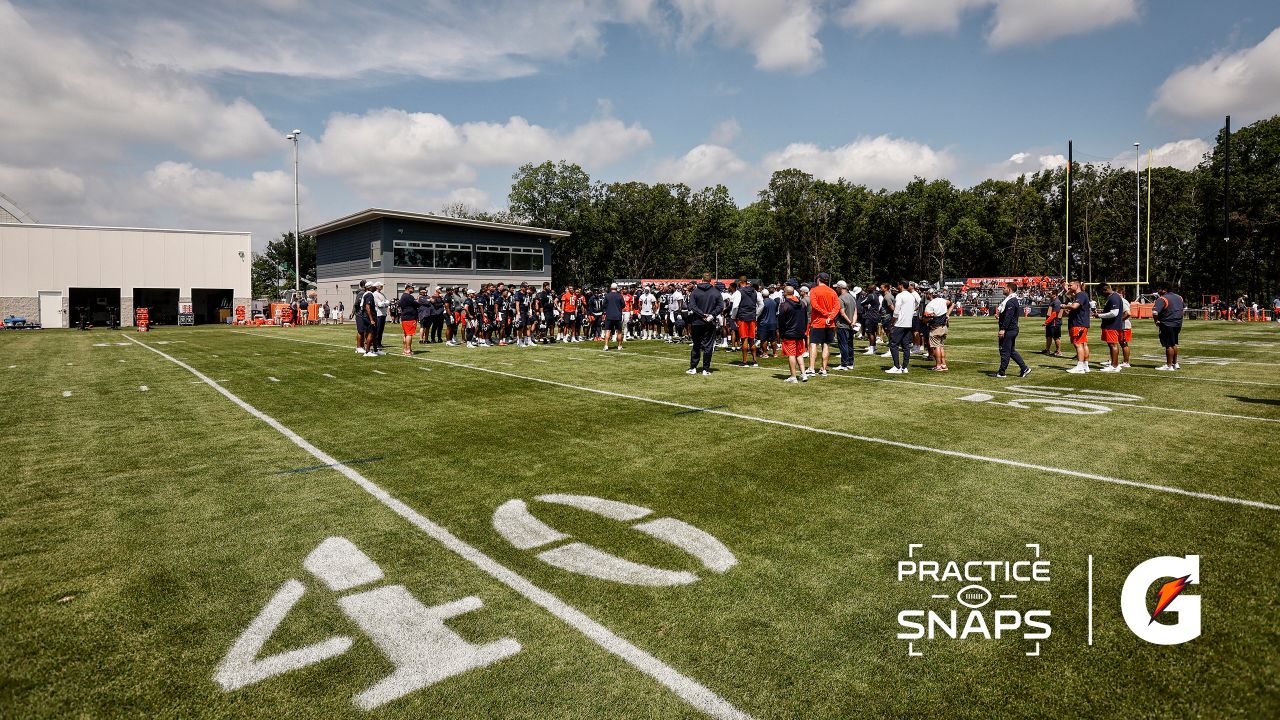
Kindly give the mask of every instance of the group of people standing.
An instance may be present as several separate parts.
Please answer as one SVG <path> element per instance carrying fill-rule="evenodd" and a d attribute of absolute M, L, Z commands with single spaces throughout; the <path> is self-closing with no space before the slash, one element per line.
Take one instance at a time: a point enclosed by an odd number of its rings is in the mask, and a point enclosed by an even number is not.
<path fill-rule="evenodd" d="M 546 282 L 539 291 L 528 285 L 486 285 L 478 291 L 463 287 L 429 290 L 407 285 L 394 305 L 381 293 L 381 282 L 363 281 L 353 315 L 357 326 L 357 351 L 369 357 L 385 354 L 381 342 L 387 316 L 398 315 L 403 331 L 402 354 L 413 355 L 412 342 L 421 333 L 419 342 L 474 347 L 601 340 L 605 351 L 622 349 L 625 339 L 660 339 L 691 344 L 687 374 L 710 374 L 715 347 L 741 352 L 742 366 L 759 367 L 759 359 L 780 356 L 788 358 L 788 384 L 854 368 L 856 338 L 868 343 L 864 354 L 892 358 L 887 374 L 909 374 L 913 355 L 928 355 L 934 372 L 947 372 L 946 342 L 954 303 L 938 288 L 919 288 L 915 282 L 880 283 L 864 290 L 820 272 L 811 284 L 792 278 L 778 285 L 765 286 L 742 277 L 727 286 L 705 274 L 699 282 L 661 287 L 620 288 L 616 282 L 601 292 L 568 288 L 559 294 Z M 1100 365 L 1101 372 L 1116 373 L 1129 366 L 1132 322 L 1130 303 L 1120 287 L 1101 284 L 1101 308 L 1078 281 L 1071 281 L 1062 293 L 1049 295 L 1044 322 L 1046 355 L 1062 357 L 1060 338 L 1064 317 L 1077 362 L 1067 373 L 1090 373 L 1089 329 L 1093 319 L 1099 320 L 1110 357 Z M 996 309 L 1000 366 L 994 377 L 1003 378 L 1012 362 L 1024 378 L 1032 371 L 1016 348 L 1020 322 L 1026 314 L 1014 282 L 1002 287 L 1003 298 Z M 1185 301 L 1162 283 L 1151 313 L 1167 358 L 1160 371 L 1178 370 L 1178 338 L 1185 310 Z M 832 368 L 833 345 L 839 362 Z"/>

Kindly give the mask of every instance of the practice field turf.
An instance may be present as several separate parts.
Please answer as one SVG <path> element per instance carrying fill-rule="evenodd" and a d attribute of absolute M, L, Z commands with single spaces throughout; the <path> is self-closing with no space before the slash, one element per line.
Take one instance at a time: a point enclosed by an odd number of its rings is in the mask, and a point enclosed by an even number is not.
<path fill-rule="evenodd" d="M 1033 375 L 997 381 L 993 319 L 961 319 L 953 323 L 949 373 L 883 374 L 889 360 L 858 354 L 854 372 L 785 385 L 783 359 L 756 370 L 731 366 L 738 356 L 718 350 L 712 377 L 686 376 L 687 347 L 640 341 L 607 355 L 595 344 L 475 349 L 423 346 L 416 358 L 356 356 L 352 327 L 0 333 L 0 387 L 7 472 L 0 509 L 0 717 L 50 717 L 827 718 L 892 717 L 1276 717 L 1280 712 L 1280 328 L 1261 324 L 1189 323 L 1183 333 L 1183 371 L 1157 373 L 1155 330 L 1137 322 L 1134 368 L 1117 375 L 1064 373 L 1070 361 L 1033 354 L 1043 342 L 1030 322 L 1019 343 Z M 1160 556 L 1198 556 L 1199 570 L 1155 627 L 1201 619 L 1201 635 L 1179 645 L 1141 639 L 1122 617 L 1122 587 L 1137 565 Z M 1048 561 L 1049 581 L 899 578 L 900 562 L 1030 561 Z M 935 623 L 933 639 L 903 639 L 902 611 L 958 613 L 954 640 Z M 1172 575 L 1138 581 L 1140 630 Z"/>

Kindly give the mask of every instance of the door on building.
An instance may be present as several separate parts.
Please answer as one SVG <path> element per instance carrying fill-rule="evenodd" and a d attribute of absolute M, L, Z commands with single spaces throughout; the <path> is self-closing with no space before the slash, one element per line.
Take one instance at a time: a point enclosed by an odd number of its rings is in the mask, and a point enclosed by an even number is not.
<path fill-rule="evenodd" d="M 109 327 L 119 320 L 121 293 L 120 288 L 72 288 L 68 291 L 68 326 L 77 328 L 83 319 L 89 325 L 101 327 Z"/>
<path fill-rule="evenodd" d="M 178 288 L 134 288 L 134 308 L 148 308 L 151 325 L 176 325 L 178 320 L 178 312 L 179 292 Z"/>
<path fill-rule="evenodd" d="M 192 300 L 194 319 L 194 324 L 224 323 L 232 313 L 233 289 L 216 289 L 192 288 Z"/>
<path fill-rule="evenodd" d="M 42 327 L 49 328 L 59 328 L 64 326 L 62 315 L 62 293 L 58 291 L 40 291 L 38 295 L 40 316 L 39 321 Z"/>

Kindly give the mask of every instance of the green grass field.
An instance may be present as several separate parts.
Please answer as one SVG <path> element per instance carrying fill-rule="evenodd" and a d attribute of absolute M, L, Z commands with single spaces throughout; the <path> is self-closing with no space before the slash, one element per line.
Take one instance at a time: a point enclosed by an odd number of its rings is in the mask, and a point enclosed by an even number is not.
<path fill-rule="evenodd" d="M 609 355 L 588 344 L 539 348 L 427 348 L 415 357 L 357 357 L 350 328 L 7 332 L 0 335 L 0 392 L 8 469 L 0 506 L 0 717 L 221 717 L 660 718 L 742 714 L 762 718 L 957 717 L 1276 717 L 1280 710 L 1280 328 L 1190 322 L 1183 333 L 1183 372 L 1156 373 L 1154 329 L 1138 322 L 1133 371 L 1067 375 L 1068 360 L 1041 357 L 1034 325 L 1025 329 L 1020 347 L 1035 370 L 1027 380 L 995 380 L 994 320 L 965 318 L 952 324 L 951 372 L 885 376 L 886 359 L 858 355 L 856 370 L 794 386 L 781 382 L 786 361 L 768 360 L 762 370 L 732 367 L 736 355 L 718 351 L 712 377 L 689 377 L 685 347 L 642 341 Z M 912 543 L 912 560 L 1035 560 L 1050 560 L 1050 582 L 977 582 L 998 596 L 979 611 L 989 625 L 997 610 L 1049 610 L 1052 634 L 1037 645 L 1017 629 L 995 638 L 898 639 L 903 610 L 970 613 L 953 598 L 968 581 L 898 580 Z M 1131 570 L 1150 557 L 1200 557 L 1200 577 L 1181 597 L 1202 602 L 1202 634 L 1185 644 L 1157 645 L 1137 637 L 1122 618 L 1120 591 Z M 733 554 L 729 568 L 632 528 L 638 524 L 535 498 L 550 494 L 589 496 L 639 506 L 706 532 Z M 327 538 L 345 538 L 382 570 L 380 580 L 355 572 L 317 573 L 307 558 Z M 584 574 L 544 561 L 539 554 L 576 541 L 592 546 Z M 278 612 L 289 580 L 305 590 L 276 627 L 245 631 L 272 603 Z M 350 645 L 302 667 L 271 675 L 308 648 L 337 638 Z M 464 649 L 507 638 L 520 648 L 479 668 Z M 472 597 L 483 604 L 441 622 L 421 610 Z M 224 690 L 228 653 L 240 639 L 240 686 Z M 388 683 L 403 692 L 366 710 L 357 699 Z M 527 504 L 524 526 L 494 517 Z M 633 584 L 650 577 L 683 578 L 672 586 Z M 365 591 L 363 612 L 339 603 Z M 1147 588 L 1148 611 L 1163 581 Z M 621 558 L 618 575 L 600 557 Z"/>

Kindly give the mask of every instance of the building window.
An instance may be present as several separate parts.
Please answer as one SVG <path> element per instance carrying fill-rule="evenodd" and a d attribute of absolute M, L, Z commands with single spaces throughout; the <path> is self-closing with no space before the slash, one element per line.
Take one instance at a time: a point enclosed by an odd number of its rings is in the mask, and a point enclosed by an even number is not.
<path fill-rule="evenodd" d="M 396 267 L 419 268 L 472 269 L 472 253 L 470 245 L 403 240 L 393 240 L 393 262 Z"/>
<path fill-rule="evenodd" d="M 543 271 L 543 250 L 537 248 L 477 245 L 476 250 L 476 269 L 481 270 L 531 271 Z"/>
<path fill-rule="evenodd" d="M 370 251 L 370 258 L 371 268 L 380 268 L 382 264 L 382 259 L 380 243 L 381 242 L 376 241 L 371 242 Z"/>
<path fill-rule="evenodd" d="M 473 269 L 471 247 L 467 245 L 434 243 L 434 257 L 437 268 L 448 269 Z"/>
<path fill-rule="evenodd" d="M 476 250 L 476 270 L 511 270 L 511 259 L 509 248 L 495 246 L 477 245 Z"/>
<path fill-rule="evenodd" d="M 434 251 L 434 244 L 430 243 L 401 240 L 395 240 L 393 250 L 393 262 L 396 267 L 423 268 L 435 268 Z"/>
<path fill-rule="evenodd" d="M 543 250 L 540 248 L 511 248 L 511 269 L 518 271 L 536 271 L 541 272 L 544 268 Z"/>

